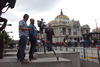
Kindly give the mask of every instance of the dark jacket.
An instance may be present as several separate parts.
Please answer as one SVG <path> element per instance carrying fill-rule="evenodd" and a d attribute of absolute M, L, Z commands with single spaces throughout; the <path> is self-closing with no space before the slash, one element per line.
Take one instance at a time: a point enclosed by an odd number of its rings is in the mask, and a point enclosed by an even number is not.
<path fill-rule="evenodd" d="M 54 33 L 53 29 L 48 27 L 48 28 L 45 29 L 46 37 L 48 39 L 52 39 L 52 37 L 54 34 Z"/>

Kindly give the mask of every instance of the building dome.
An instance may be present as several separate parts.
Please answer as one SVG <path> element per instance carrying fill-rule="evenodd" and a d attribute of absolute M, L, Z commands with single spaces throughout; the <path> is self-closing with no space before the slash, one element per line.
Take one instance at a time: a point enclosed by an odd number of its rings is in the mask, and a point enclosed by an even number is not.
<path fill-rule="evenodd" d="M 62 9 L 60 15 L 56 16 L 55 20 L 56 19 L 65 19 L 69 20 L 69 17 L 63 14 L 63 13 Z"/>
<path fill-rule="evenodd" d="M 53 24 L 58 23 L 62 21 L 62 22 L 70 19 L 69 18 L 69 17 L 63 14 L 62 8 L 60 14 L 61 15 L 56 16 L 55 20 L 50 21 L 48 24 Z"/>
<path fill-rule="evenodd" d="M 59 15 L 54 19 L 68 19 L 69 20 L 68 16 L 64 15 Z"/>

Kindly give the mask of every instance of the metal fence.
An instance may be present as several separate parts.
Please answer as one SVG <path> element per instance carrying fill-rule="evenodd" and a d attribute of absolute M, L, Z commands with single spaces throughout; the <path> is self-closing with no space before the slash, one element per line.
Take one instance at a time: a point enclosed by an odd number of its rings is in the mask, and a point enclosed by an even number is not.
<path fill-rule="evenodd" d="M 83 59 L 87 60 L 87 61 L 100 62 L 100 50 L 99 50 L 96 48 L 90 48 L 76 47 L 71 47 L 57 46 L 53 46 L 53 49 L 59 51 L 64 51 L 75 52 L 79 52 L 80 54 L 80 58 Z M 43 51 L 44 51 L 43 45 L 42 47 L 38 48 L 38 51 L 42 52 Z"/>
<path fill-rule="evenodd" d="M 100 62 L 100 50 L 99 50 L 96 48 L 89 48 L 77 47 L 71 47 L 69 48 L 68 46 L 68 51 L 74 50 L 72 51 L 77 52 L 81 53 L 80 54 L 80 58 L 82 59 L 85 59 L 89 61 Z"/>

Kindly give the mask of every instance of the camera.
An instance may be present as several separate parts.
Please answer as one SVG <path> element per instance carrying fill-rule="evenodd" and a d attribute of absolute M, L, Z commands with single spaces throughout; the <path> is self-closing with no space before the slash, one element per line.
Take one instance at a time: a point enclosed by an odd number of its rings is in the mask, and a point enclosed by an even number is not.
<path fill-rule="evenodd" d="M 43 30 L 46 26 L 45 23 L 47 22 L 43 22 L 43 21 L 42 17 L 41 20 L 36 21 L 38 22 L 38 27 L 40 28 L 40 32 L 43 32 Z"/>

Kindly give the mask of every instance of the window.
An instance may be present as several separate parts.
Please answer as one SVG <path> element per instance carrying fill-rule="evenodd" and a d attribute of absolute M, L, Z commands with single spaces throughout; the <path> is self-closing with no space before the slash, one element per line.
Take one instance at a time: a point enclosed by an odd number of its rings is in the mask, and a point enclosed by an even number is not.
<path fill-rule="evenodd" d="M 81 30 L 82 35 L 83 34 L 83 30 Z"/>
<path fill-rule="evenodd" d="M 65 22 L 62 22 L 62 24 L 65 24 Z"/>
<path fill-rule="evenodd" d="M 66 35 L 66 28 L 62 28 L 62 31 L 63 35 Z"/>
<path fill-rule="evenodd" d="M 75 35 L 77 35 L 77 32 L 72 33 Z"/>
<path fill-rule="evenodd" d="M 87 31 L 86 29 L 86 33 L 89 33 L 88 29 Z"/>
<path fill-rule="evenodd" d="M 71 29 L 68 29 L 68 32 L 70 36 L 71 34 Z"/>

